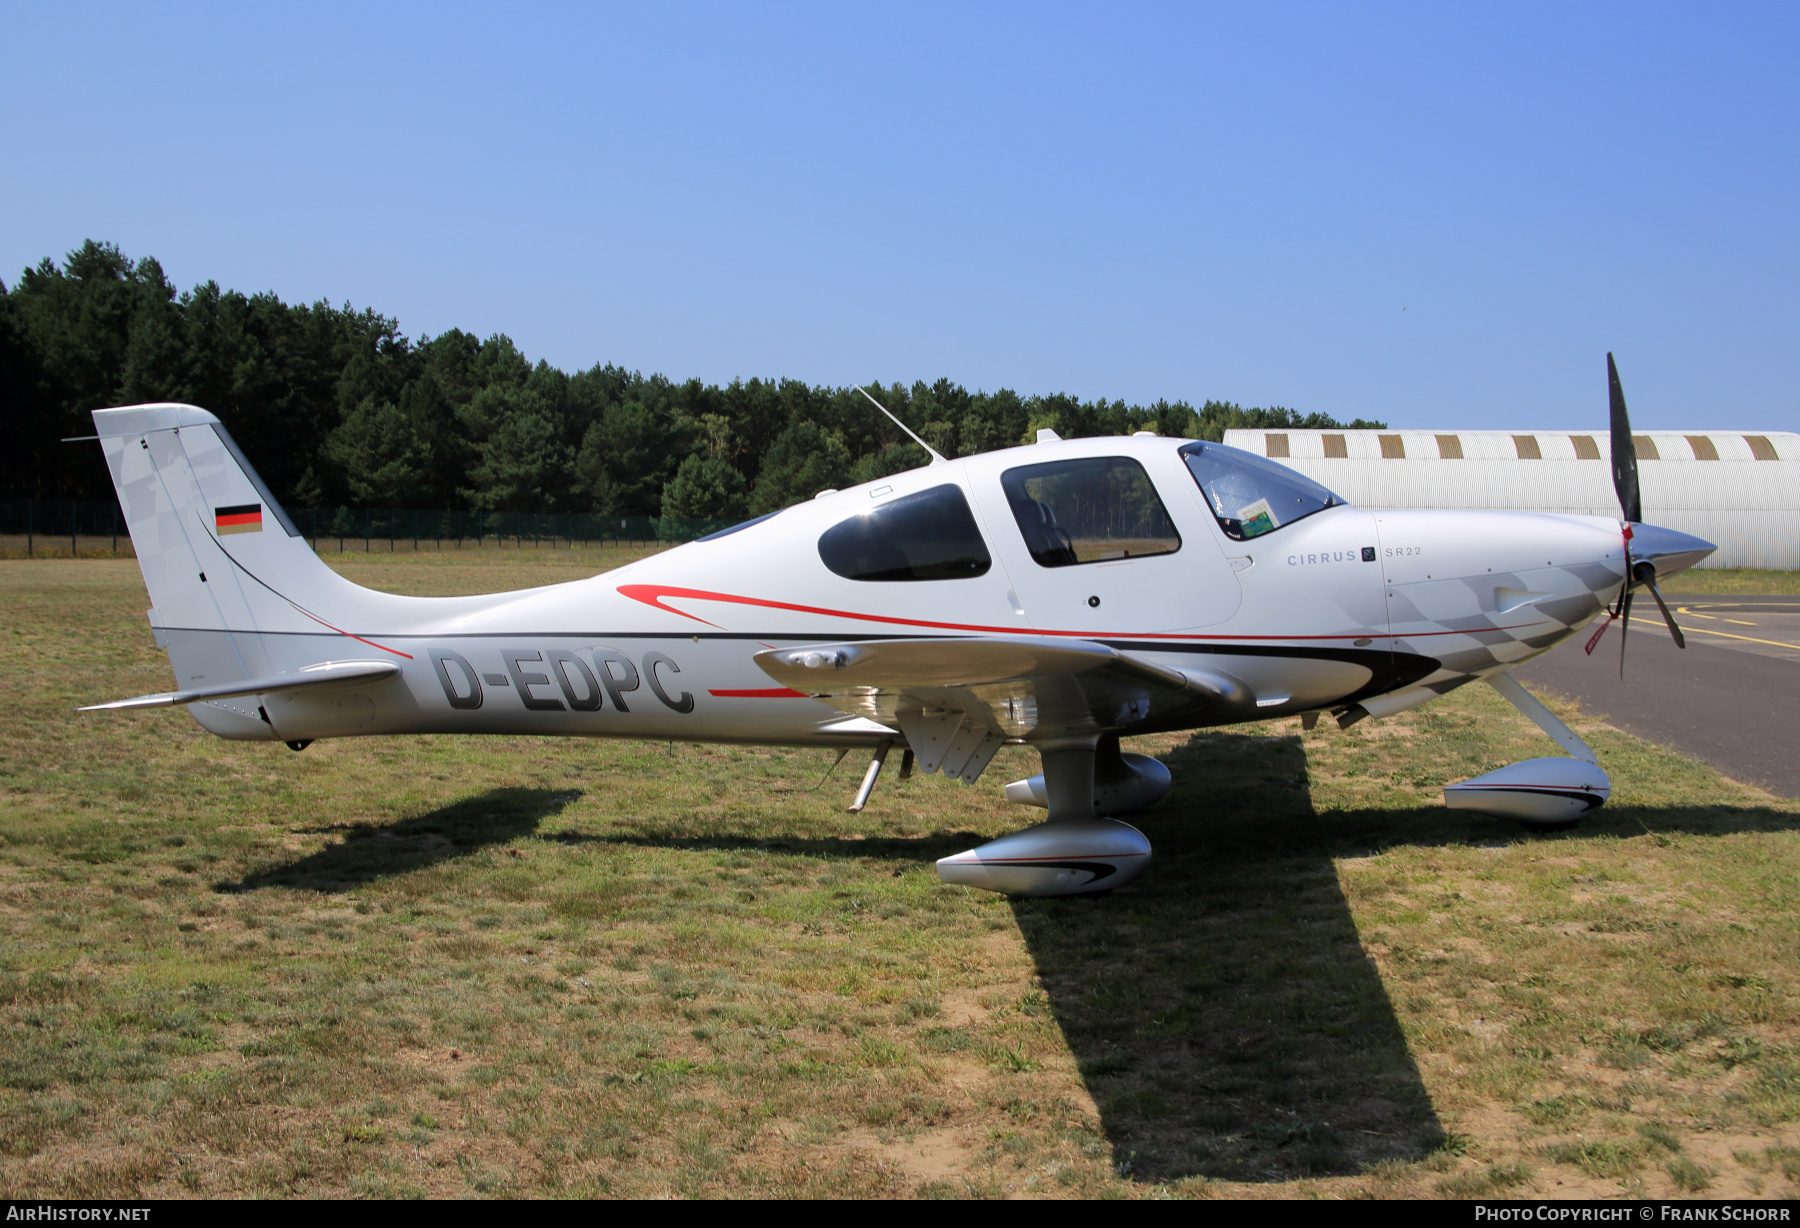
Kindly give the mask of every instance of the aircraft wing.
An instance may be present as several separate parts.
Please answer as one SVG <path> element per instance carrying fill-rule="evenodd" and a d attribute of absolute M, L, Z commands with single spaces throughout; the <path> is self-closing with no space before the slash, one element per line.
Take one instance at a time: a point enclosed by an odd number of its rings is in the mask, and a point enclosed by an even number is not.
<path fill-rule="evenodd" d="M 1255 712 L 1254 696 L 1240 680 L 1219 672 L 1176 669 L 1131 657 L 1105 644 L 1087 640 L 1021 636 L 1009 637 L 899 639 L 830 643 L 762 651 L 754 659 L 774 680 L 840 709 L 903 731 L 923 771 L 939 771 L 972 784 L 1001 745 L 1012 739 L 1035 742 L 1129 730 L 1177 711 Z"/>
<path fill-rule="evenodd" d="M 246 680 L 178 691 L 146 695 L 80 708 L 79 711 L 163 708 L 203 701 L 236 697 L 331 684 L 378 680 L 400 674 L 398 663 L 379 661 L 328 661 L 305 667 L 295 673 Z"/>

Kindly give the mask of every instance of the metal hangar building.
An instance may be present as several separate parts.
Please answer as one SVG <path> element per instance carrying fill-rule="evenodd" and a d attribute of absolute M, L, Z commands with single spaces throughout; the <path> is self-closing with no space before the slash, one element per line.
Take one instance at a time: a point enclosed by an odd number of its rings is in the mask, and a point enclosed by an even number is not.
<path fill-rule="evenodd" d="M 1610 439 L 1607 432 L 1529 431 L 1397 431 L 1251 430 L 1227 430 L 1223 442 L 1292 467 L 1364 508 L 1488 508 L 1619 516 L 1610 470 Z M 1800 570 L 1800 434 L 1790 432 L 1652 431 L 1634 435 L 1646 521 L 1701 536 L 1720 547 L 1701 567 Z"/>

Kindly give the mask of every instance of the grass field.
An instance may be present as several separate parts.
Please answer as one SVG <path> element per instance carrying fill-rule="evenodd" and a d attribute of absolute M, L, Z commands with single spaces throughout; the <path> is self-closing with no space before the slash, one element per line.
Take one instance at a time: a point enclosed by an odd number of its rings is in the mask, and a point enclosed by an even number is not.
<path fill-rule="evenodd" d="M 1142 821 L 1158 859 L 1132 886 L 1104 897 L 1018 902 L 936 883 L 932 860 L 1034 820 L 999 801 L 1000 783 L 1036 770 L 1034 758 L 1009 748 L 977 787 L 888 777 L 863 815 L 843 813 L 859 764 L 809 752 L 511 738 L 318 742 L 304 753 L 211 740 L 182 711 L 76 715 L 75 706 L 167 686 L 133 561 L 0 561 L 5 704 L 0 729 L 0 1196 L 427 1195 L 1245 1196 L 1790 1195 L 1800 1183 L 1799 808 L 1561 708 L 1602 753 L 1616 800 L 1574 835 L 1530 837 L 1511 824 L 1443 810 L 1442 784 L 1554 748 L 1483 686 L 1388 720 L 1301 734 L 1296 721 L 1139 741 L 1174 769 L 1175 792 Z M 579 577 L 626 551 L 331 556 L 351 579 L 411 593 L 471 592 Z"/>
<path fill-rule="evenodd" d="M 1685 595 L 1800 595 L 1800 572 L 1721 568 L 1717 569 L 1693 569 L 1670 581 L 1670 589 L 1677 589 Z"/>

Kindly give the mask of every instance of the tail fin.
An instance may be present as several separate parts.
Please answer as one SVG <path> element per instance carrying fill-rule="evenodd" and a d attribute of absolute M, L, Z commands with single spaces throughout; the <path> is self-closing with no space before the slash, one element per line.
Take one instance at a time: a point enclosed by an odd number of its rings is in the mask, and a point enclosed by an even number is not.
<path fill-rule="evenodd" d="M 271 659 L 266 632 L 319 631 L 324 621 L 295 604 L 288 595 L 304 595 L 313 606 L 338 604 L 331 596 L 363 591 L 341 579 L 320 561 L 214 415 L 187 404 L 153 404 L 94 411 L 93 417 L 153 606 L 148 614 L 159 644 L 168 650 L 179 690 L 226 683 L 283 672 L 293 664 Z M 224 736 L 259 739 L 273 736 L 252 700 L 197 705 L 191 710 L 205 727 Z"/>

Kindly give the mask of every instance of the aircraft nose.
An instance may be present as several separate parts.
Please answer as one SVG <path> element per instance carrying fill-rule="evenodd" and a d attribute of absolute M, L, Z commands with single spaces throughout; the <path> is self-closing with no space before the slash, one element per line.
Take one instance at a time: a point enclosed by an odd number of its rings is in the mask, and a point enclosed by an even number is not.
<path fill-rule="evenodd" d="M 1631 526 L 1632 532 L 1630 552 L 1634 562 L 1650 562 L 1655 568 L 1659 581 L 1696 564 L 1717 550 L 1717 546 L 1698 537 L 1672 529 L 1633 522 Z"/>

